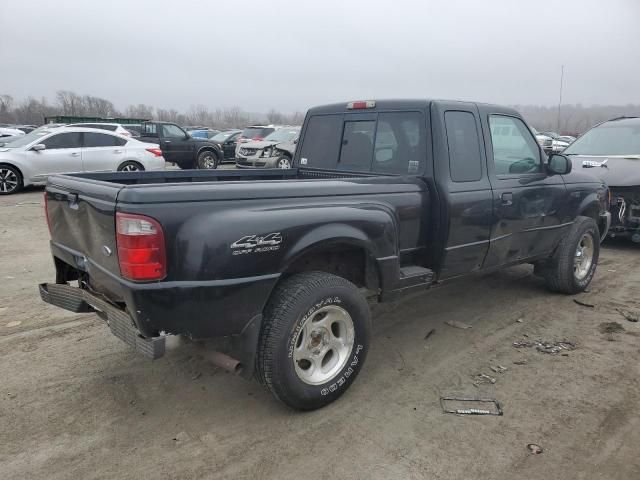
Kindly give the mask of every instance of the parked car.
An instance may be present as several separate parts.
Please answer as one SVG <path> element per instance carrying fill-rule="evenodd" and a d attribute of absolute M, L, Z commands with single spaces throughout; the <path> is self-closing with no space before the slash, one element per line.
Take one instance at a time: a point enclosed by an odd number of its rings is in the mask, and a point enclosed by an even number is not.
<path fill-rule="evenodd" d="M 576 137 L 567 135 L 562 136 L 558 137 L 558 140 L 565 142 L 568 144 L 569 144 L 573 143 L 576 139 Z"/>
<path fill-rule="evenodd" d="M 250 141 L 242 144 L 238 150 L 236 158 L 236 166 L 240 168 L 291 168 L 293 155 L 300 131 L 300 127 L 282 127 L 267 135 L 262 141 Z"/>
<path fill-rule="evenodd" d="M 180 126 L 170 122 L 150 121 L 142 123 L 142 131 L 139 140 L 150 142 L 159 143 L 161 150 L 166 161 L 176 164 L 182 169 L 215 169 L 224 157 L 222 150 L 216 143 L 208 139 L 194 138 Z"/>
<path fill-rule="evenodd" d="M 37 126 L 31 125 L 17 125 L 13 128 L 20 130 L 26 134 L 27 133 L 29 133 L 37 128 Z"/>
<path fill-rule="evenodd" d="M 190 135 L 195 138 L 199 138 L 210 139 L 216 135 L 221 132 L 218 130 L 210 129 L 205 129 L 187 130 Z"/>
<path fill-rule="evenodd" d="M 217 143 L 219 147 L 223 152 L 224 161 L 235 161 L 235 154 L 237 143 L 237 139 L 241 134 L 243 130 L 228 130 L 219 133 L 210 139 L 212 142 Z"/>
<path fill-rule="evenodd" d="M 141 142 L 128 137 L 103 130 L 73 127 L 50 129 L 38 129 L 0 148 L 0 194 L 4 195 L 16 193 L 25 186 L 44 184 L 49 176 L 54 174 L 74 172 L 86 172 L 162 170 L 166 167 L 159 146 Z"/>
<path fill-rule="evenodd" d="M 77 123 L 75 124 L 69 124 L 64 127 L 76 127 L 98 129 L 105 130 L 117 133 L 121 135 L 132 137 L 132 133 L 126 128 L 120 124 L 114 123 Z"/>
<path fill-rule="evenodd" d="M 553 138 L 550 137 L 539 132 L 534 128 L 530 127 L 535 136 L 537 141 L 547 155 L 553 153 Z"/>
<path fill-rule="evenodd" d="M 10 137 L 16 137 L 25 135 L 25 132 L 16 128 L 12 127 L 0 127 L 0 139 Z"/>
<path fill-rule="evenodd" d="M 274 125 L 263 126 L 259 125 L 253 125 L 245 128 L 236 140 L 237 143 L 235 155 L 237 156 L 240 145 L 247 142 L 252 141 L 257 141 L 262 140 L 268 135 L 275 131 L 278 127 Z"/>
<path fill-rule="evenodd" d="M 249 378 L 255 377 L 278 399 L 294 409 L 313 410 L 333 402 L 347 390 L 364 365 L 372 335 L 368 299 L 385 302 L 461 276 L 530 262 L 551 290 L 573 295 L 587 289 L 598 264 L 600 234 L 608 227 L 607 189 L 599 179 L 571 170 L 571 161 L 562 155 L 545 156 L 519 114 L 511 108 L 466 102 L 390 100 L 343 103 L 313 108 L 306 115 L 294 161 L 299 168 L 242 171 L 135 173 L 125 179 L 112 173 L 50 177 L 45 196 L 57 282 L 39 285 L 43 301 L 76 312 L 98 312 L 116 336 L 150 358 L 162 356 L 167 335 L 186 335 L 193 338 L 229 337 L 229 351 L 208 356 L 216 365 Z M 73 210 L 69 194 L 83 205 L 82 216 Z"/>
<path fill-rule="evenodd" d="M 542 135 L 552 138 L 552 144 L 551 153 L 557 153 L 562 152 L 565 148 L 569 146 L 570 142 L 563 140 L 561 136 L 555 132 L 542 132 Z"/>
<path fill-rule="evenodd" d="M 628 237 L 640 244 L 640 117 L 635 118 L 619 118 L 604 122 L 589 130 L 573 142 L 564 152 L 568 156 L 572 159 L 574 168 L 594 175 L 606 183 L 610 189 L 610 205 L 612 216 L 612 225 L 609 233 L 610 237 L 619 236 Z"/>

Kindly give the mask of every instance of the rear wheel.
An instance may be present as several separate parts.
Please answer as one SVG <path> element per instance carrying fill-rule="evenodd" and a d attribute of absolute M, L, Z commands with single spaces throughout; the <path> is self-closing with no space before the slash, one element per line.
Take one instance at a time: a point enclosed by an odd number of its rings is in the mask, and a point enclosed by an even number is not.
<path fill-rule="evenodd" d="M 310 272 L 293 275 L 277 286 L 265 311 L 257 358 L 256 373 L 259 380 L 275 397 L 290 407 L 299 410 L 313 410 L 324 406 L 334 401 L 342 395 L 354 380 L 363 364 L 368 350 L 371 326 L 368 304 L 355 285 L 343 278 L 323 272 Z"/>
<path fill-rule="evenodd" d="M 218 157 L 214 152 L 210 151 L 204 151 L 199 154 L 197 161 L 197 165 L 199 169 L 216 169 L 218 165 Z"/>
<path fill-rule="evenodd" d="M 118 171 L 128 172 L 143 171 L 145 170 L 143 166 L 139 163 L 134 161 L 127 161 L 123 163 L 118 167 Z"/>
<path fill-rule="evenodd" d="M 600 238 L 598 226 L 592 218 L 582 216 L 577 218 L 571 229 L 563 238 L 553 258 L 548 262 L 537 267 L 540 273 L 545 280 L 549 289 L 562 293 L 575 294 L 584 291 L 590 283 L 595 273 L 599 256 Z"/>
<path fill-rule="evenodd" d="M 22 176 L 19 170 L 9 165 L 0 165 L 0 195 L 7 195 L 16 193 L 22 189 L 23 185 L 23 181 Z"/>

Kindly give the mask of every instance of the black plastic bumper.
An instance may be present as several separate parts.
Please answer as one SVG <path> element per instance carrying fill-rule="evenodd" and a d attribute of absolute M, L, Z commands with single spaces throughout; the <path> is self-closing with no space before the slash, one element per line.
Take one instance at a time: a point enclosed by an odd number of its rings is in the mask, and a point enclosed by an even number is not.
<path fill-rule="evenodd" d="M 147 357 L 153 359 L 163 356 L 165 352 L 165 337 L 161 336 L 148 338 L 142 337 L 130 317 L 126 312 L 85 290 L 65 284 L 49 284 L 45 283 L 39 285 L 40 295 L 43 301 L 53 305 L 76 313 L 91 312 L 99 312 L 102 318 L 106 319 L 112 333 L 117 337 L 132 347 L 138 352 Z"/>

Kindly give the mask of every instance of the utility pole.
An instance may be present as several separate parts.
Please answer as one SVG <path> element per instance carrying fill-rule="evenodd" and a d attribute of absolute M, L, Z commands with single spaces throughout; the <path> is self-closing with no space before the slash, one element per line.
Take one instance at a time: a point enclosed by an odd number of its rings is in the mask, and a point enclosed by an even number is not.
<path fill-rule="evenodd" d="M 563 87 L 564 65 L 562 65 L 561 70 L 560 84 L 559 91 L 558 116 L 557 114 L 557 130 L 558 134 L 561 134 L 560 128 L 561 116 L 561 111 L 562 97 Z"/>

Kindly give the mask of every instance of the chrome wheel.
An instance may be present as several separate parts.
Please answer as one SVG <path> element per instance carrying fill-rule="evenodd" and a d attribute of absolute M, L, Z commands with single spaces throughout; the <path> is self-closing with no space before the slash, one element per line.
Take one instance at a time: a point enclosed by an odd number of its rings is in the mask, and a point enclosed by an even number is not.
<path fill-rule="evenodd" d="M 289 169 L 291 168 L 291 164 L 290 161 L 287 157 L 283 157 L 278 160 L 278 168 L 285 169 Z"/>
<path fill-rule="evenodd" d="M 216 162 L 215 158 L 212 154 L 208 154 L 203 157 L 201 162 L 202 168 L 207 169 L 211 169 L 215 168 L 216 164 Z"/>
<path fill-rule="evenodd" d="M 583 280 L 588 274 L 591 268 L 593 262 L 594 248 L 593 238 L 589 233 L 585 233 L 581 238 L 576 249 L 574 260 L 574 275 L 577 280 Z"/>
<path fill-rule="evenodd" d="M 333 379 L 345 366 L 351 354 L 354 343 L 354 326 L 352 318 L 346 310 L 336 305 L 330 305 L 321 308 L 308 317 L 300 330 L 297 338 L 293 356 L 294 365 L 297 376 L 304 382 L 311 385 L 323 384 Z"/>
<path fill-rule="evenodd" d="M 18 177 L 15 172 L 9 169 L 5 168 L 0 168 L 0 192 L 5 193 L 10 193 L 17 189 L 19 185 L 19 181 Z"/>
<path fill-rule="evenodd" d="M 138 165 L 131 163 L 133 164 L 128 164 L 124 166 L 121 170 L 121 171 L 128 172 L 141 171 L 141 169 Z"/>

